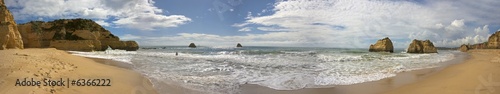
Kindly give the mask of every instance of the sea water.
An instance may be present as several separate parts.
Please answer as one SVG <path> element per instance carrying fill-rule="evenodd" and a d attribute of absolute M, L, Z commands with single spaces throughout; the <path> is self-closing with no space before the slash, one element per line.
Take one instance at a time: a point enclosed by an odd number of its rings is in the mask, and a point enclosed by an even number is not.
<path fill-rule="evenodd" d="M 285 47 L 245 47 L 241 48 L 229 47 L 204 47 L 192 48 L 171 46 L 173 47 L 155 47 L 155 49 L 141 49 L 137 51 L 109 50 L 98 52 L 78 52 L 72 51 L 73 54 L 88 57 L 110 59 L 127 63 L 133 65 L 134 70 L 138 71 L 156 82 L 152 84 L 158 85 L 165 81 L 174 82 L 185 88 L 210 93 L 239 93 L 239 86 L 243 84 L 255 84 L 278 90 L 294 90 L 306 88 L 331 87 L 337 85 L 347 85 L 371 81 L 374 81 L 393 76 L 400 72 L 421 69 L 437 67 L 445 61 L 451 60 L 461 52 L 448 50 L 440 50 L 439 53 L 421 54 L 410 54 L 401 49 L 397 50 L 393 53 L 374 52 L 370 52 L 366 49 L 319 48 Z M 163 88 L 157 88 L 161 91 Z"/>

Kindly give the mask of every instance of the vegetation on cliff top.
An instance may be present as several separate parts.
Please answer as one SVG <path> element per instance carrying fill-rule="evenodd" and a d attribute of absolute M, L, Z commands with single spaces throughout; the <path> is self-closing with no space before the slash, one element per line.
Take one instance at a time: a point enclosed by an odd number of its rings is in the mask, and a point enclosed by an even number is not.
<path fill-rule="evenodd" d="M 95 31 L 104 32 L 110 32 L 95 22 L 89 19 L 86 19 L 78 18 L 76 19 L 60 19 L 52 21 L 47 22 L 41 21 L 31 21 L 27 23 L 21 24 L 19 25 L 22 25 L 31 24 L 31 28 L 33 32 L 41 33 L 45 31 L 54 31 L 58 32 L 54 35 L 53 39 L 58 40 L 83 40 L 83 38 L 81 38 L 72 34 L 72 32 L 67 32 L 69 31 L 82 30 L 87 30 L 91 32 L 97 32 Z M 110 33 L 108 37 L 107 35 L 106 38 L 118 38 L 118 37 Z M 50 25 L 50 27 L 46 27 L 42 26 L 45 24 L 46 25 Z"/>

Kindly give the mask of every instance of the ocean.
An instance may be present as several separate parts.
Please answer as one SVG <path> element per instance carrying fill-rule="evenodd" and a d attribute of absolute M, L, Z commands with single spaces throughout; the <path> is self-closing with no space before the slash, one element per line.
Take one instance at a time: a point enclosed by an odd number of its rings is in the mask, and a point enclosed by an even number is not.
<path fill-rule="evenodd" d="M 169 46 L 165 47 L 147 47 L 152 49 L 141 49 L 137 51 L 109 50 L 98 52 L 83 52 L 69 51 L 76 55 L 87 57 L 109 59 L 123 62 L 132 65 L 134 70 L 139 72 L 150 78 L 155 86 L 160 86 L 163 84 L 177 84 L 184 88 L 211 93 L 228 93 L 232 94 L 240 92 L 240 85 L 245 84 L 254 84 L 278 90 L 295 90 L 305 88 L 316 88 L 333 87 L 336 85 L 348 85 L 378 80 L 394 76 L 400 72 L 443 66 L 443 62 L 454 59 L 461 52 L 454 50 L 439 50 L 438 53 L 424 54 L 413 54 L 405 53 L 405 49 L 395 49 L 394 53 L 376 52 L 368 52 L 368 49 L 326 48 L 298 47 L 245 47 L 241 48 L 229 47 L 204 47 L 192 48 L 176 46 Z M 164 89 L 158 88 L 159 92 Z"/>

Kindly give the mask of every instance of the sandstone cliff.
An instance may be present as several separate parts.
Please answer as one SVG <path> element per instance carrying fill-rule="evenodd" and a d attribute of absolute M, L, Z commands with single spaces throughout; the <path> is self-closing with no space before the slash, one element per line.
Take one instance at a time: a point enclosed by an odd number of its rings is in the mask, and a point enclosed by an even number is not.
<path fill-rule="evenodd" d="M 17 25 L 14 20 L 14 18 L 10 12 L 5 5 L 4 0 L 0 0 L 0 50 L 7 49 L 22 49 L 24 48 L 22 39 L 17 27 Z"/>
<path fill-rule="evenodd" d="M 467 52 L 469 50 L 469 46 L 465 44 L 462 44 L 458 50 L 462 52 Z"/>
<path fill-rule="evenodd" d="M 61 20 L 49 21 L 51 22 L 34 21 L 23 24 L 18 25 L 19 30 L 23 38 L 24 43 L 25 47 L 30 48 L 45 48 L 49 47 L 63 50 L 86 51 L 101 51 L 106 50 L 109 46 L 113 49 L 119 49 L 131 51 L 134 51 L 138 49 L 138 44 L 134 41 L 120 41 L 120 39 L 109 31 L 105 29 L 98 24 L 91 20 L 87 19 L 59 19 Z"/>
<path fill-rule="evenodd" d="M 391 40 L 387 37 L 379 40 L 374 44 L 370 45 L 369 51 L 372 52 L 391 52 L 391 54 L 394 50 L 393 49 L 393 45 Z"/>
<path fill-rule="evenodd" d="M 423 41 L 414 39 L 410 45 L 409 46 L 407 50 L 407 53 L 437 53 L 437 49 L 434 47 L 433 43 L 429 40 L 427 40 Z"/>
<path fill-rule="evenodd" d="M 488 40 L 487 48 L 494 49 L 500 49 L 500 31 L 497 31 L 497 32 L 491 35 Z"/>

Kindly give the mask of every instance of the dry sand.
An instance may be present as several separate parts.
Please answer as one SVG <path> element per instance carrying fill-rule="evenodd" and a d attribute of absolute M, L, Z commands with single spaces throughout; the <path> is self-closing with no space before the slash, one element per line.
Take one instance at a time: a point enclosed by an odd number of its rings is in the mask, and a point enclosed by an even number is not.
<path fill-rule="evenodd" d="M 382 94 L 500 94 L 500 50 L 488 49 L 482 49 L 480 50 L 470 50 L 467 52 L 471 56 L 465 62 L 448 67 L 417 82 L 394 89 Z"/>
<path fill-rule="evenodd" d="M 140 74 L 131 70 L 103 64 L 95 62 L 96 61 L 87 58 L 71 55 L 64 51 L 53 49 L 29 49 L 19 50 L 13 49 L 11 50 L 0 50 L 0 94 L 51 94 L 49 93 L 58 94 L 155 94 L 157 93 L 148 79 L 144 77 Z M 65 82 L 65 86 L 44 86 L 44 79 L 58 80 L 62 78 L 66 82 L 68 78 L 71 84 L 71 80 L 86 79 L 110 79 L 110 86 L 78 86 L 69 84 Z M 41 81 L 41 86 L 15 86 L 18 78 L 21 82 L 24 78 L 28 78 L 28 82 L 32 78 L 36 81 Z"/>

